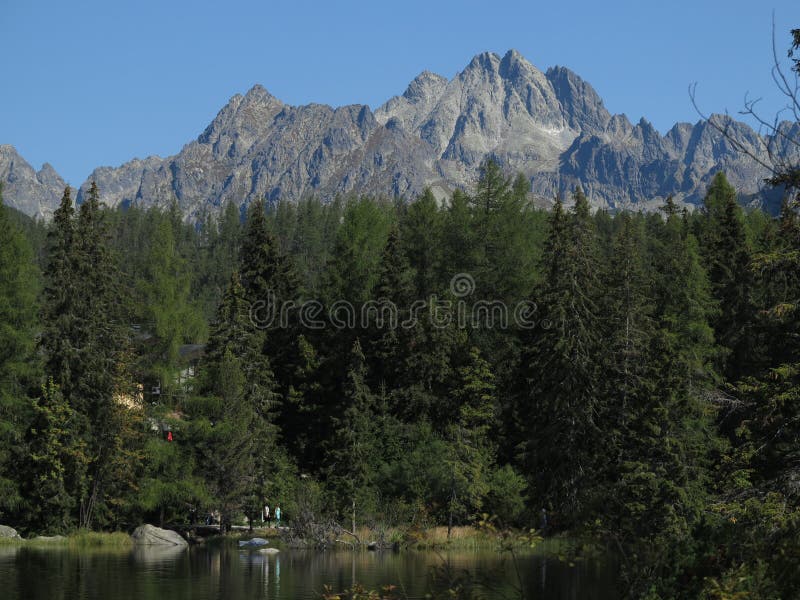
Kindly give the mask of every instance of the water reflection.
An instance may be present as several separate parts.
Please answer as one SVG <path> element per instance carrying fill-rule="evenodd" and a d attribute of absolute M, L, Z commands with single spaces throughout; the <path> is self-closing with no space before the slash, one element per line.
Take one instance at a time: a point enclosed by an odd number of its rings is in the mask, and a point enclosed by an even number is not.
<path fill-rule="evenodd" d="M 165 566 L 176 561 L 184 554 L 188 551 L 187 546 L 163 545 L 142 545 L 140 546 L 135 546 L 131 554 L 134 560 L 144 565 L 152 566 L 161 565 Z"/>
<path fill-rule="evenodd" d="M 4 600 L 68 599 L 85 600 L 171 600 L 318 599 L 326 584 L 338 592 L 347 589 L 357 582 L 373 590 L 385 584 L 397 585 L 410 598 L 422 598 L 430 588 L 434 573 L 441 571 L 486 584 L 486 597 L 519 597 L 513 591 L 521 587 L 525 596 L 539 600 L 610 600 L 617 597 L 613 589 L 614 571 L 600 562 L 583 562 L 573 567 L 556 559 L 531 556 L 523 557 L 515 564 L 493 552 L 474 552 L 442 554 L 406 551 L 400 553 L 285 551 L 270 555 L 251 549 L 241 550 L 233 544 L 220 546 L 201 546 L 186 548 L 160 547 L 141 548 L 120 552 L 85 551 L 66 548 L 0 548 L 0 596 Z"/>
<path fill-rule="evenodd" d="M 20 546 L 14 545 L 0 545 L 0 563 L 8 561 L 13 561 L 20 549 Z"/>

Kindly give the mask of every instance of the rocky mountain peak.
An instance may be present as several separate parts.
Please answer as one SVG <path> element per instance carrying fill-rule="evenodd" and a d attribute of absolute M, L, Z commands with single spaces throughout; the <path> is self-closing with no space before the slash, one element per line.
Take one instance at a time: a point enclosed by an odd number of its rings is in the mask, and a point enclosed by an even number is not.
<path fill-rule="evenodd" d="M 532 72 L 541 73 L 536 67 L 529 62 L 517 51 L 512 49 L 507 52 L 502 58 L 499 64 L 498 70 L 501 76 L 505 79 L 515 80 L 520 78 L 529 77 Z"/>
<path fill-rule="evenodd" d="M 447 78 L 426 70 L 413 79 L 402 96 L 414 105 L 439 96 L 446 86 L 448 82 Z"/>
<path fill-rule="evenodd" d="M 3 198 L 5 203 L 29 215 L 47 219 L 58 204 L 66 186 L 65 182 L 55 171 L 51 165 L 45 163 L 38 173 L 33 167 L 19 155 L 13 146 L 5 144 L 0 146 L 0 179 L 3 183 Z"/>
<path fill-rule="evenodd" d="M 498 71 L 501 58 L 496 53 L 485 51 L 474 56 L 462 73 L 468 73 L 474 71 L 482 71 L 495 73 Z"/>
<path fill-rule="evenodd" d="M 286 105 L 259 85 L 231 98 L 200 136 L 172 157 L 129 161 L 121 166 L 97 168 L 88 179 L 97 181 L 106 204 L 164 205 L 176 199 L 188 219 L 231 201 L 241 205 L 258 198 L 296 200 L 312 193 L 324 199 L 347 193 L 397 195 L 411 199 L 429 186 L 441 197 L 455 188 L 471 189 L 487 156 L 493 156 L 509 173 L 522 172 L 531 180 L 534 198 L 543 204 L 559 192 L 565 197 L 580 184 L 596 207 L 656 207 L 669 195 L 688 204 L 700 202 L 712 174 L 722 168 L 743 194 L 756 192 L 767 173 L 717 130 L 723 126 L 747 152 L 766 158 L 766 148 L 788 152 L 800 163 L 800 149 L 781 140 L 765 140 L 745 124 L 714 114 L 710 123 L 678 124 L 663 137 L 645 118 L 633 126 L 625 115 L 611 115 L 592 86 L 566 67 L 552 67 L 543 72 L 513 49 L 501 56 L 488 51 L 477 55 L 451 80 L 425 70 L 410 82 L 404 92 L 372 111 L 368 106 Z M 36 173 L 9 145 L 0 146 L 0 178 L 5 184 L 5 200 L 29 214 L 45 213 L 57 205 L 65 184 L 49 164 Z M 786 136 L 800 136 L 797 123 L 785 125 Z"/>
<path fill-rule="evenodd" d="M 571 127 L 585 131 L 600 132 L 607 127 L 611 116 L 604 106 L 602 100 L 593 87 L 568 68 L 558 66 L 549 68 L 545 74 L 565 112 L 565 116 Z"/>

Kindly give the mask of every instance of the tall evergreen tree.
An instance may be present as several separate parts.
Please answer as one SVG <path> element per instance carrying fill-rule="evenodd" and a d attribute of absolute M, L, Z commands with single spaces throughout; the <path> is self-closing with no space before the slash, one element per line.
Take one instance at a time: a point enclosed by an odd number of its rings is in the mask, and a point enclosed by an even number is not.
<path fill-rule="evenodd" d="M 68 399 L 78 412 L 86 416 L 86 434 L 91 462 L 87 495 L 81 498 L 79 525 L 83 528 L 91 528 L 96 509 L 103 500 L 104 487 L 109 477 L 109 466 L 119 432 L 121 412 L 114 398 L 124 385 L 120 378 L 126 367 L 124 360 L 128 353 L 128 336 L 124 325 L 127 319 L 127 302 L 122 290 L 119 270 L 110 250 L 108 229 L 102 209 L 97 185 L 93 181 L 86 199 L 81 205 L 76 226 L 76 295 L 80 303 L 80 312 L 78 318 L 78 340 L 81 345 L 78 350 L 72 395 Z"/>
<path fill-rule="evenodd" d="M 35 336 L 37 325 L 37 296 L 39 285 L 32 249 L 16 226 L 11 223 L 7 210 L 2 201 L 2 186 L 0 183 L 0 514 L 20 508 L 23 499 L 18 486 L 23 474 L 18 470 L 24 450 L 23 436 L 27 428 L 31 405 L 28 393 L 39 377 L 40 364 L 35 352 Z"/>
<path fill-rule="evenodd" d="M 424 299 L 437 292 L 441 284 L 440 275 L 443 267 L 442 248 L 439 242 L 443 234 L 444 214 L 439 208 L 437 201 L 430 189 L 426 189 L 408 208 L 401 221 L 400 239 L 410 267 L 414 270 L 415 298 Z"/>
<path fill-rule="evenodd" d="M 531 331 L 522 357 L 518 382 L 517 415 L 523 435 L 524 464 L 536 497 L 563 515 L 562 523 L 568 523 L 584 510 L 587 493 L 591 490 L 602 441 L 598 421 L 598 388 L 600 336 L 598 298 L 597 242 L 586 198 L 579 189 L 574 196 L 575 204 L 569 216 L 564 214 L 558 201 L 551 216 L 551 230 L 545 245 L 542 268 L 545 278 L 534 297 L 543 314 L 540 327 Z"/>
<path fill-rule="evenodd" d="M 144 302 L 144 322 L 155 337 L 156 342 L 151 351 L 152 368 L 163 390 L 171 388 L 179 367 L 179 350 L 181 345 L 202 340 L 205 333 L 205 324 L 201 319 L 201 310 L 190 299 L 190 289 L 191 279 L 187 261 L 179 254 L 172 221 L 159 214 L 147 254 L 148 258 L 142 280 L 138 282 Z"/>
<path fill-rule="evenodd" d="M 69 478 L 85 480 L 89 461 L 85 440 L 81 439 L 75 411 L 68 404 L 51 378 L 42 388 L 41 397 L 35 402 L 35 415 L 29 434 L 30 457 L 26 462 L 29 466 L 27 495 L 30 504 L 29 521 L 37 531 L 64 534 L 72 529 L 75 511 L 81 498 L 75 495 L 75 490 L 69 487 Z"/>
<path fill-rule="evenodd" d="M 496 405 L 494 379 L 488 363 L 481 358 L 478 348 L 471 348 L 466 364 L 458 369 L 458 381 L 453 391 L 457 412 L 454 422 L 448 427 L 447 436 L 449 442 L 448 465 L 450 472 L 450 492 L 448 500 L 448 538 L 455 518 L 462 519 L 470 514 L 475 514 L 482 509 L 485 497 L 489 494 L 491 478 L 494 467 L 495 452 L 489 434 L 496 417 Z"/>
<path fill-rule="evenodd" d="M 750 249 L 746 234 L 741 208 L 737 204 L 735 190 L 728 182 L 722 171 L 715 175 L 704 200 L 706 217 L 704 227 L 703 248 L 714 295 L 719 303 L 719 312 L 715 315 L 712 323 L 718 344 L 725 350 L 725 355 L 719 369 L 729 377 L 750 372 L 752 343 L 748 332 L 753 323 L 752 288 L 752 278 L 750 268 Z"/>
<path fill-rule="evenodd" d="M 42 316 L 43 330 L 39 343 L 45 359 L 45 371 L 52 377 L 67 399 L 71 399 L 73 391 L 72 366 L 77 360 L 77 351 L 75 343 L 79 303 L 76 292 L 77 281 L 76 264 L 77 246 L 75 228 L 75 212 L 69 187 L 66 187 L 59 206 L 54 213 L 53 222 L 48 238 L 48 262 L 45 272 L 44 290 L 42 306 Z"/>
<path fill-rule="evenodd" d="M 215 467 L 210 474 L 210 487 L 217 498 L 222 498 L 227 518 L 236 510 L 245 508 L 251 497 L 261 498 L 271 476 L 272 461 L 277 448 L 278 433 L 274 424 L 277 402 L 274 377 L 268 357 L 262 351 L 263 332 L 255 328 L 250 318 L 249 305 L 237 273 L 233 273 L 230 284 L 223 297 L 204 361 L 202 391 L 217 399 L 222 404 L 212 415 L 205 415 L 216 421 L 202 459 Z"/>
<path fill-rule="evenodd" d="M 67 479 L 74 488 L 69 491 L 79 499 L 78 525 L 83 528 L 91 528 L 97 510 L 103 503 L 104 486 L 108 483 L 113 456 L 119 449 L 122 414 L 113 397 L 126 387 L 122 377 L 128 352 L 128 342 L 125 326 L 125 298 L 121 291 L 118 269 L 109 247 L 108 230 L 100 203 L 98 187 L 93 183 L 76 219 L 69 191 L 65 190 L 60 207 L 55 213 L 53 229 L 50 235 L 49 260 L 45 275 L 45 287 L 41 346 L 45 356 L 45 369 L 77 416 L 75 427 L 86 447 L 89 464 L 85 479 L 77 472 Z"/>
<path fill-rule="evenodd" d="M 708 329 L 702 312 L 698 314 L 697 300 L 708 302 L 708 296 L 699 295 L 708 288 L 683 276 L 688 272 L 699 278 L 697 259 L 678 230 L 671 249 L 678 271 L 664 269 L 655 273 L 670 294 L 680 290 L 686 305 L 660 323 L 655 296 L 649 293 L 653 286 L 644 269 L 644 247 L 641 231 L 630 216 L 624 215 L 614 243 L 606 301 L 607 345 L 602 414 L 607 470 L 599 487 L 597 512 L 605 511 L 608 515 L 599 521 L 614 539 L 625 556 L 638 556 L 640 560 L 626 560 L 622 567 L 622 575 L 633 595 L 642 594 L 661 577 L 670 577 L 678 569 L 691 545 L 691 533 L 698 520 L 703 503 L 707 462 L 702 446 L 711 437 L 709 417 L 694 386 L 703 381 L 700 373 L 689 374 L 685 361 L 694 359 L 691 369 L 703 369 L 703 358 L 691 354 L 704 351 L 698 344 L 711 345 L 710 335 L 705 341 L 686 337 L 676 344 L 676 338 L 689 332 L 696 334 Z M 661 227 L 675 228 L 677 218 L 673 213 Z"/>
<path fill-rule="evenodd" d="M 376 463 L 378 450 L 376 422 L 376 399 L 366 382 L 366 364 L 360 343 L 357 339 L 350 353 L 350 364 L 347 372 L 341 413 L 333 419 L 332 426 L 334 433 L 333 443 L 329 451 L 330 478 L 334 488 L 340 495 L 343 514 L 350 516 L 351 520 L 352 532 L 355 533 L 358 510 L 365 512 L 373 508 L 376 499 L 373 487 L 376 475 Z"/>
<path fill-rule="evenodd" d="M 252 331 L 249 343 L 269 361 L 277 394 L 282 399 L 286 398 L 293 383 L 294 366 L 297 362 L 297 345 L 298 325 L 296 311 L 282 310 L 298 300 L 298 287 L 296 275 L 290 259 L 281 252 L 273 235 L 269 232 L 263 201 L 257 200 L 250 208 L 242 242 L 240 260 L 242 289 L 244 296 L 251 304 L 251 311 L 248 316 L 256 329 Z"/>

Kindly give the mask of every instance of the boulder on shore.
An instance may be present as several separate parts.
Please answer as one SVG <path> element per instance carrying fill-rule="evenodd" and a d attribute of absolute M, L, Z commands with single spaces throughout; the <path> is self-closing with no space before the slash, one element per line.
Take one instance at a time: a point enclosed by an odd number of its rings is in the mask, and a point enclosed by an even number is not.
<path fill-rule="evenodd" d="M 60 542 L 66 539 L 63 535 L 47 536 L 42 536 L 40 535 L 35 537 L 30 541 L 41 542 Z"/>
<path fill-rule="evenodd" d="M 238 543 L 239 547 L 258 546 L 263 546 L 269 544 L 268 540 L 261 538 L 256 537 L 249 540 L 240 540 Z"/>
<path fill-rule="evenodd" d="M 174 531 L 163 529 L 147 524 L 139 526 L 131 535 L 135 545 L 163 545 L 186 546 L 189 544 L 181 535 Z"/>
<path fill-rule="evenodd" d="M 22 539 L 21 537 L 15 529 L 11 527 L 3 525 L 0 525 L 0 538 L 13 539 Z"/>

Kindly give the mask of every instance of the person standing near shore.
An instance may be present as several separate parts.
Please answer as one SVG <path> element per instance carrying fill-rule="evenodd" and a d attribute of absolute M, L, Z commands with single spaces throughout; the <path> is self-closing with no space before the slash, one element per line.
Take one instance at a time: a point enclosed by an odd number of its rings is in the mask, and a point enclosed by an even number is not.
<path fill-rule="evenodd" d="M 270 520 L 270 510 L 269 506 L 266 504 L 264 505 L 263 514 L 263 519 L 262 519 L 264 523 L 269 524 Z"/>
<path fill-rule="evenodd" d="M 281 510 L 279 506 L 277 506 L 275 510 L 276 528 L 280 525 L 281 514 Z"/>

